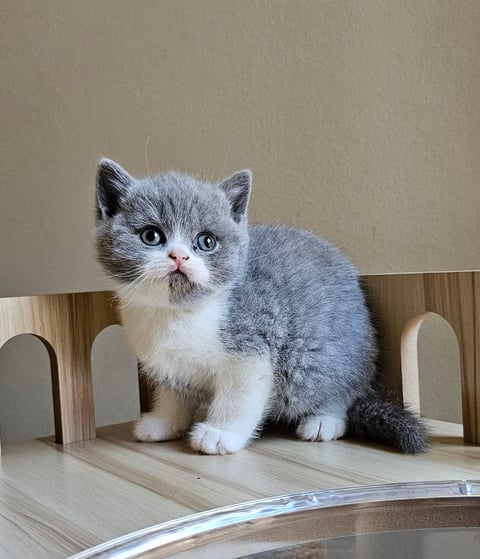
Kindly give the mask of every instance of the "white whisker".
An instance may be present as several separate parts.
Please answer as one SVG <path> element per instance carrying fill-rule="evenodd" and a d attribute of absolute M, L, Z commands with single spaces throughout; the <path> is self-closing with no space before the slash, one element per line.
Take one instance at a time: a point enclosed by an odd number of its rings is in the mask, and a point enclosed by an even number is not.
<path fill-rule="evenodd" d="M 117 291 L 119 299 L 128 299 L 132 297 L 137 291 L 141 289 L 142 285 L 149 281 L 152 288 L 152 282 L 156 279 L 148 270 L 144 271 L 136 278 L 131 282 L 129 284 L 120 286 Z"/>
<path fill-rule="evenodd" d="M 149 177 L 151 177 L 151 172 L 149 167 L 148 158 L 148 151 L 150 136 L 147 136 L 145 148 L 145 160 L 147 172 Z"/>

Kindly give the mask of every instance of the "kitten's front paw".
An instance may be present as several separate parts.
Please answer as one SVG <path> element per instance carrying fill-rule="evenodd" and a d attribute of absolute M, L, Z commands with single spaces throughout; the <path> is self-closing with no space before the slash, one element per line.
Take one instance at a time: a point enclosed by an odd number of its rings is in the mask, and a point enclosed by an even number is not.
<path fill-rule="evenodd" d="M 223 455 L 235 452 L 241 449 L 246 445 L 248 438 L 243 437 L 231 432 L 216 428 L 206 422 L 200 422 L 195 424 L 190 434 L 190 438 L 191 446 L 196 450 L 206 454 Z"/>
<path fill-rule="evenodd" d="M 180 438 L 184 436 L 187 426 L 174 423 L 166 418 L 153 414 L 148 413 L 143 415 L 140 419 L 136 421 L 133 431 L 134 436 L 138 441 L 145 442 L 155 442 L 172 440 Z"/>
<path fill-rule="evenodd" d="M 346 431 L 346 421 L 342 418 L 330 415 L 321 415 L 319 416 L 309 416 L 304 418 L 299 424 L 297 428 L 297 435 L 300 439 L 308 441 L 331 441 L 343 437 Z"/>

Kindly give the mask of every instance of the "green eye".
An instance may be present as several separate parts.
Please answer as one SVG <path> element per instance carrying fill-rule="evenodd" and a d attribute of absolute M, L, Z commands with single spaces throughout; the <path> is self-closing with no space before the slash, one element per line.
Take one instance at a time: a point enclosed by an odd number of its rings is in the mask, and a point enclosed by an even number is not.
<path fill-rule="evenodd" d="M 165 244 L 166 240 L 164 233 L 160 230 L 156 228 L 146 228 L 140 233 L 140 237 L 143 243 L 149 246 L 157 246 L 161 244 Z"/>
<path fill-rule="evenodd" d="M 195 238 L 194 242 L 194 246 L 199 249 L 206 252 L 212 251 L 216 247 L 217 243 L 216 238 L 212 234 L 206 233 L 201 233 Z"/>

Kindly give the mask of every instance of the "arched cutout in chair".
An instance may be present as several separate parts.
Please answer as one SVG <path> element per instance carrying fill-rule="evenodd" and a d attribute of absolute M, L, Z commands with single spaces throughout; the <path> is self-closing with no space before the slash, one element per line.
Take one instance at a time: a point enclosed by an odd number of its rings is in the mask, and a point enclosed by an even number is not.
<path fill-rule="evenodd" d="M 104 425 L 118 424 L 136 419 L 139 415 L 140 409 L 139 381 L 135 371 L 139 371 L 136 358 L 129 347 L 123 329 L 118 323 L 107 327 L 100 332 L 95 339 L 92 346 L 92 363 L 95 410 L 95 423 L 97 427 Z"/>
<path fill-rule="evenodd" d="M 480 272 L 445 272 L 441 273 L 379 275 L 365 276 L 363 280 L 381 337 L 382 346 L 381 365 L 391 386 L 397 393 L 402 394 L 402 383 L 404 395 L 413 405 L 418 405 L 418 399 L 415 393 L 416 387 L 409 384 L 411 380 L 408 371 L 404 374 L 402 370 L 401 355 L 402 332 L 406 324 L 427 312 L 433 312 L 444 318 L 452 327 L 457 337 L 459 346 L 462 394 L 462 411 L 465 442 L 480 444 L 480 343 L 479 339 L 480 325 Z M 420 326 L 414 322 L 412 328 Z"/>
<path fill-rule="evenodd" d="M 401 337 L 402 388 L 404 403 L 412 410 L 430 419 L 439 419 L 449 422 L 461 423 L 461 392 L 459 348 L 457 336 L 450 324 L 441 316 L 432 312 L 427 312 L 411 320 L 406 324 Z"/>
<path fill-rule="evenodd" d="M 21 440 L 51 435 L 54 431 L 55 420 L 54 416 L 53 395 L 55 381 L 56 361 L 55 353 L 51 345 L 42 337 L 31 334 L 20 334 L 11 338 L 2 344 L 0 348 L 0 438 L 9 436 L 15 440 Z M 21 433 L 17 433 L 17 428 L 15 424 L 21 421 Z M 35 375 L 30 369 L 33 363 L 35 367 Z M 27 383 L 29 390 L 25 390 Z M 34 389 L 34 398 L 31 397 Z"/>
<path fill-rule="evenodd" d="M 8 298 L 0 299 L 0 347 L 11 338 L 20 334 L 32 334 L 42 339 L 49 351 L 51 361 L 56 441 L 60 443 L 67 443 L 96 437 L 95 429 L 91 365 L 91 348 L 94 340 L 99 332 L 109 325 L 118 323 L 117 314 L 112 304 L 112 294 L 108 292 L 81 293 Z"/>

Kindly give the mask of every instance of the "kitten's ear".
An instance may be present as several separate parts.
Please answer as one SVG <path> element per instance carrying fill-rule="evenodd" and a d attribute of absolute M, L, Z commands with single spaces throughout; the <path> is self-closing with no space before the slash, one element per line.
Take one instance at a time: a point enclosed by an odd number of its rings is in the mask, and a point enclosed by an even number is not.
<path fill-rule="evenodd" d="M 252 174 L 250 170 L 242 170 L 226 179 L 219 185 L 230 203 L 233 218 L 237 223 L 246 215 L 252 184 Z"/>
<path fill-rule="evenodd" d="M 97 201 L 98 217 L 102 219 L 113 216 L 118 211 L 120 198 L 125 191 L 129 188 L 132 182 L 132 178 L 122 167 L 112 160 L 106 159 L 100 159 L 97 174 Z"/>

